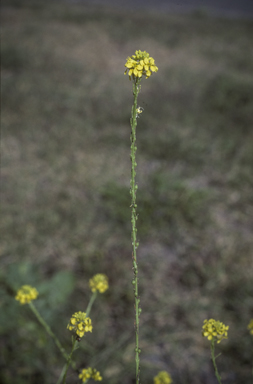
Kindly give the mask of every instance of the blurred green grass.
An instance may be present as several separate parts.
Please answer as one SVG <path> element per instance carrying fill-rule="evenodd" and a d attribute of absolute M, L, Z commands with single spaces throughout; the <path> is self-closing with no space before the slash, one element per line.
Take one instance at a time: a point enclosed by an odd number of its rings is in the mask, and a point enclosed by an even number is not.
<path fill-rule="evenodd" d="M 224 383 L 251 383 L 251 354 L 252 346 L 246 327 L 253 314 L 252 206 L 253 138 L 252 124 L 253 94 L 252 21 L 216 19 L 203 15 L 163 15 L 146 12 L 124 12 L 98 7 L 14 0 L 2 3 L 2 141 L 1 197 L 2 203 L 1 236 L 1 382 L 16 384 L 51 383 L 56 381 L 63 363 L 61 356 L 27 309 L 14 302 L 12 293 L 23 283 L 35 284 L 41 295 L 37 305 L 67 349 L 70 344 L 66 326 L 72 313 L 85 308 L 89 298 L 88 279 L 97 272 L 107 273 L 110 280 L 110 291 L 96 301 L 92 315 L 94 330 L 81 345 L 76 355 L 78 368 L 94 364 L 104 377 L 104 383 L 134 383 L 134 342 L 129 180 L 130 176 L 129 144 L 132 85 L 123 74 L 125 61 L 136 49 L 147 50 L 155 59 L 160 71 L 147 81 L 143 80 L 138 103 L 145 109 L 138 123 L 138 196 L 139 216 L 138 225 L 141 304 L 143 312 L 141 317 L 142 381 L 149 384 L 158 370 L 169 370 L 175 383 L 194 384 L 211 384 L 215 382 L 210 360 L 208 342 L 200 336 L 204 318 L 215 317 L 230 326 L 229 340 L 219 344 L 222 354 L 218 362 Z M 67 382 L 76 382 L 76 374 L 72 371 Z"/>

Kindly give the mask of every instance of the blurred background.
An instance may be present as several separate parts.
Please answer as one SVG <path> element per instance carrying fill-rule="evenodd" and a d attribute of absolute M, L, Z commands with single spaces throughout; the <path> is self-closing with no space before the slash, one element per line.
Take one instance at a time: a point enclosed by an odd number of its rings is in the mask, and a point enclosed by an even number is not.
<path fill-rule="evenodd" d="M 131 82 L 123 75 L 125 60 L 137 50 L 146 50 L 154 58 L 159 71 L 147 80 L 143 79 L 138 102 L 144 109 L 138 122 L 137 134 L 138 228 L 141 308 L 140 342 L 141 348 L 141 383 L 151 384 L 158 371 L 165 370 L 170 373 L 175 384 L 216 384 L 210 357 L 210 343 L 200 335 L 204 318 L 215 318 L 229 326 L 229 339 L 220 343 L 216 351 L 222 353 L 217 362 L 224 384 L 252 384 L 252 340 L 246 327 L 253 316 L 253 177 L 253 57 L 252 53 L 253 27 L 251 2 L 239 2 L 246 5 L 245 12 L 235 7 L 233 2 L 222 11 L 199 6 L 200 2 L 189 2 L 186 11 L 164 6 L 165 2 L 140 2 L 136 8 L 130 0 L 124 8 L 112 1 L 68 2 L 4 0 L 2 4 L 2 64 L 1 213 L 0 328 L 1 364 L 0 382 L 6 384 L 56 384 L 64 363 L 60 353 L 26 306 L 22 306 L 13 299 L 16 291 L 23 283 L 35 286 L 41 295 L 34 303 L 69 352 L 71 347 L 70 334 L 66 327 L 72 312 L 85 311 L 90 295 L 88 281 L 95 273 L 104 273 L 109 276 L 110 289 L 96 300 L 91 315 L 95 328 L 79 345 L 75 360 L 79 369 L 92 366 L 100 371 L 106 384 L 130 384 L 135 382 L 132 270 L 129 181 L 130 177 L 130 115 L 133 98 Z M 79 383 L 77 373 L 70 369 L 67 383 Z"/>

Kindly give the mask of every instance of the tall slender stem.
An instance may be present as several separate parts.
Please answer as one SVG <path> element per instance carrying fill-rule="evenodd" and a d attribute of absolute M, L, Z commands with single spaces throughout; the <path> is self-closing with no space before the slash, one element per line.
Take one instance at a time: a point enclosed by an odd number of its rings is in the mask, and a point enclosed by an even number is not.
<path fill-rule="evenodd" d="M 134 287 L 135 307 L 135 324 L 136 344 L 135 351 L 136 373 L 136 384 L 138 384 L 140 379 L 139 377 L 140 371 L 140 359 L 139 336 L 139 318 L 141 310 L 139 307 L 140 300 L 138 292 L 138 268 L 137 257 L 136 252 L 138 247 L 137 236 L 137 229 L 136 227 L 137 215 L 136 192 L 138 188 L 135 180 L 137 163 L 136 162 L 136 153 L 137 149 L 136 142 L 137 111 L 137 101 L 138 95 L 140 91 L 140 79 L 136 79 L 133 85 L 134 104 L 132 108 L 131 129 L 132 127 L 131 134 L 131 183 L 130 181 L 131 186 L 130 190 L 131 198 L 131 212 L 132 234 L 132 254 L 133 264 L 134 278 L 132 282 Z"/>

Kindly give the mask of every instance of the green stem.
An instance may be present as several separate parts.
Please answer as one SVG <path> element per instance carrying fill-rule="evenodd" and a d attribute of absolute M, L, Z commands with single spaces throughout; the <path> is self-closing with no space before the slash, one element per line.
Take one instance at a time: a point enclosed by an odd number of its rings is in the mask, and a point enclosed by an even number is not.
<path fill-rule="evenodd" d="M 56 384 L 61 384 L 62 382 L 66 367 L 66 363 L 63 368 L 60 376 Z"/>
<path fill-rule="evenodd" d="M 95 291 L 92 295 L 88 304 L 86 311 L 86 316 L 88 317 L 90 313 L 92 306 L 97 296 L 97 291 Z"/>
<path fill-rule="evenodd" d="M 252 378 L 253 376 L 253 364 L 252 365 Z M 253 363 L 253 361 L 251 362 Z"/>
<path fill-rule="evenodd" d="M 216 365 L 215 348 L 215 339 L 213 338 L 211 342 L 211 352 L 212 360 L 215 372 L 216 377 L 219 383 L 219 384 L 223 384 L 221 382 L 220 374 L 219 376 L 218 370 Z"/>
<path fill-rule="evenodd" d="M 45 329 L 50 336 L 52 337 L 63 356 L 67 361 L 68 359 L 68 355 L 58 339 L 53 332 L 49 326 L 41 316 L 32 302 L 30 302 L 29 305 L 34 314 L 37 318 L 40 323 Z"/>
<path fill-rule="evenodd" d="M 136 226 L 137 216 L 136 192 L 138 187 L 135 182 L 136 170 L 137 163 L 136 162 L 136 153 L 137 149 L 136 142 L 137 111 L 137 102 L 138 94 L 140 91 L 140 79 L 136 79 L 133 86 L 134 103 L 132 108 L 131 129 L 132 127 L 131 134 L 131 180 L 130 184 L 131 186 L 130 190 L 131 198 L 131 212 L 132 234 L 132 256 L 133 262 L 134 278 L 132 282 L 134 287 L 135 305 L 135 324 L 136 344 L 135 351 L 136 373 L 136 384 L 138 384 L 140 379 L 140 365 L 139 332 L 139 318 L 141 310 L 139 307 L 140 299 L 138 293 L 138 270 L 137 257 L 136 252 L 138 247 L 137 236 L 137 230 Z"/>
<path fill-rule="evenodd" d="M 77 342 L 74 338 L 74 340 L 72 346 L 71 353 L 69 354 L 67 362 L 64 368 L 63 383 L 64 384 L 65 384 L 66 380 L 66 377 L 69 366 L 71 362 L 72 355 L 75 349 L 75 346 Z"/>

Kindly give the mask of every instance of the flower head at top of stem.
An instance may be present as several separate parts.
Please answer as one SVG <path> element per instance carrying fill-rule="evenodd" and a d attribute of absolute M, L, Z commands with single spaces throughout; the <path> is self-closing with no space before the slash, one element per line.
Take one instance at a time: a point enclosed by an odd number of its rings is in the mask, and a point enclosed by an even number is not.
<path fill-rule="evenodd" d="M 173 382 L 170 375 L 165 371 L 160 371 L 157 376 L 154 377 L 154 384 L 171 384 Z"/>
<path fill-rule="evenodd" d="M 91 378 L 96 381 L 101 381 L 102 379 L 102 375 L 101 377 L 100 372 L 95 369 L 89 367 L 86 369 L 82 369 L 81 374 L 80 372 L 79 377 L 84 383 L 87 379 Z"/>
<path fill-rule="evenodd" d="M 86 332 L 92 332 L 92 322 L 90 318 L 86 316 L 86 313 L 80 311 L 73 314 L 67 327 L 70 331 L 74 330 L 76 334 L 79 338 L 83 337 Z"/>
<path fill-rule="evenodd" d="M 202 335 L 203 337 L 207 337 L 207 339 L 211 341 L 212 340 L 217 341 L 217 343 L 220 343 L 222 339 L 227 339 L 227 332 L 229 328 L 229 326 L 225 326 L 222 322 L 212 319 L 206 320 L 208 319 L 204 320 L 204 324 L 202 327 Z"/>
<path fill-rule="evenodd" d="M 253 319 L 251 319 L 250 322 L 247 327 L 251 335 L 253 336 Z"/>
<path fill-rule="evenodd" d="M 105 274 L 95 274 L 89 281 L 89 285 L 92 292 L 100 291 L 98 292 L 103 293 L 109 288 L 108 278 Z"/>
<path fill-rule="evenodd" d="M 125 66 L 127 68 L 123 74 L 127 74 L 127 70 L 128 72 L 129 80 L 133 79 L 135 81 L 143 76 L 143 74 L 147 78 L 151 77 L 152 72 L 157 72 L 158 68 L 155 64 L 155 60 L 145 51 L 140 51 L 140 50 L 135 52 L 135 54 L 130 57 L 128 57 Z"/>
<path fill-rule="evenodd" d="M 37 289 L 29 285 L 23 285 L 17 292 L 15 299 L 21 303 L 21 304 L 25 304 L 29 303 L 33 300 L 37 299 L 38 293 Z"/>

